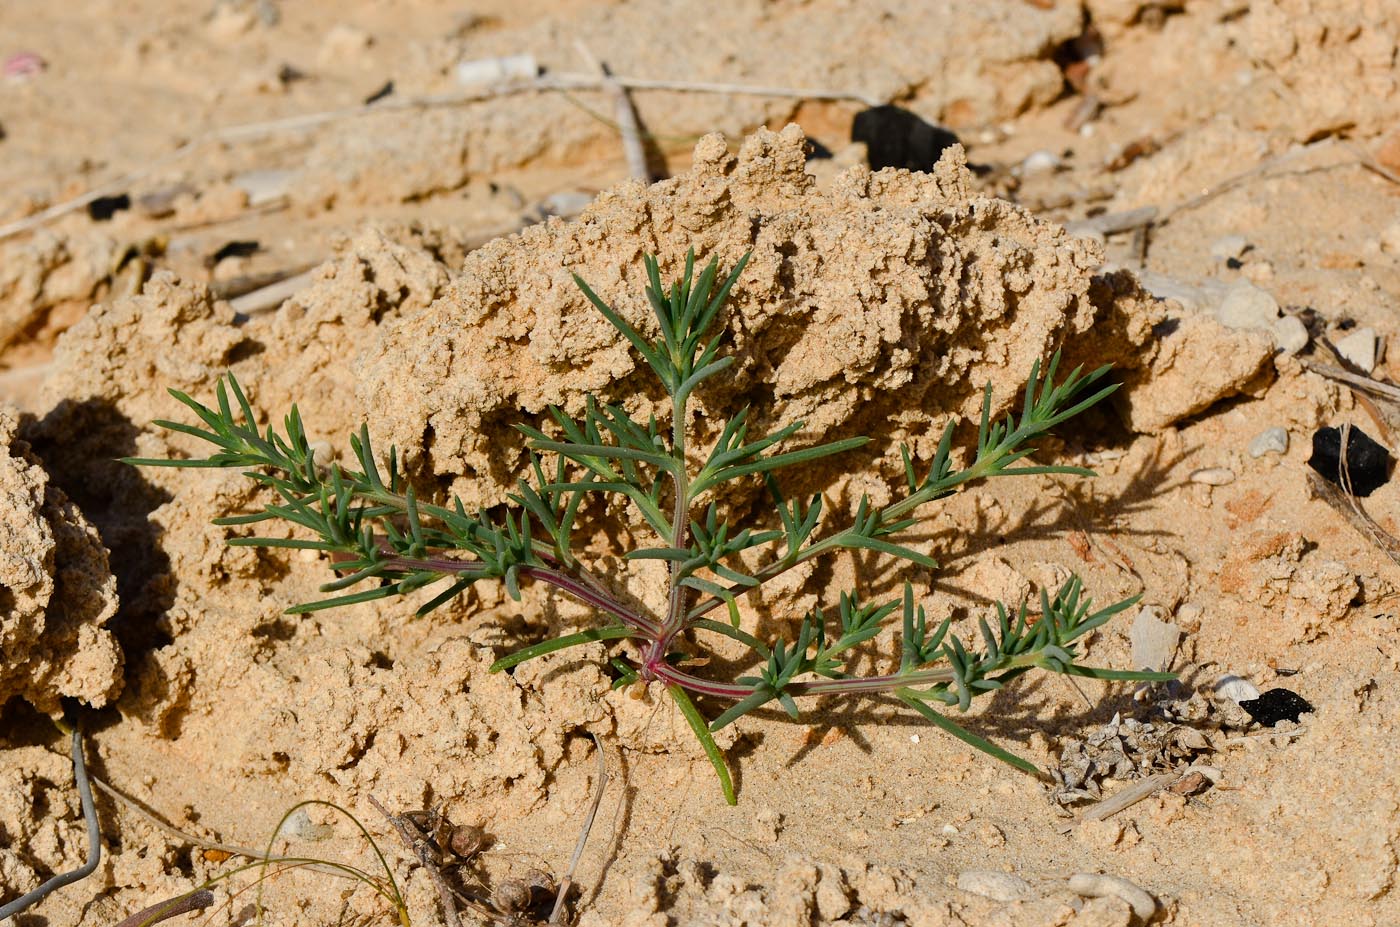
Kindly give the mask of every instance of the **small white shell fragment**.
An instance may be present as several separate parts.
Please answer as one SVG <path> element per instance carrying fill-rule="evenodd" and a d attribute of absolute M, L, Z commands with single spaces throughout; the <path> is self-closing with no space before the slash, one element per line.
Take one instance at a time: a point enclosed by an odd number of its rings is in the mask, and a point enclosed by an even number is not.
<path fill-rule="evenodd" d="M 1174 658 L 1182 633 L 1176 625 L 1163 619 L 1162 609 L 1152 606 L 1144 606 L 1137 614 L 1130 631 L 1133 665 L 1153 671 L 1165 670 Z"/>
<path fill-rule="evenodd" d="M 1251 440 L 1247 448 L 1249 455 L 1253 458 L 1258 458 L 1270 453 L 1285 454 L 1289 446 L 1289 434 L 1286 428 L 1279 426 L 1275 426 L 1262 431 Z"/>
<path fill-rule="evenodd" d="M 1118 897 L 1131 907 L 1135 916 L 1145 921 L 1152 917 L 1156 910 L 1156 900 L 1150 893 L 1128 880 L 1121 877 L 1104 874 L 1086 873 L 1079 873 L 1072 876 L 1069 881 L 1070 890 L 1084 897 Z"/>
<path fill-rule="evenodd" d="M 959 874 L 956 885 L 959 890 L 991 899 L 1000 902 L 1035 899 L 1036 894 L 1029 883 L 1014 874 L 990 870 L 969 870 Z"/>
<path fill-rule="evenodd" d="M 1220 676 L 1212 688 L 1218 698 L 1227 699 L 1236 703 L 1247 700 L 1253 700 L 1259 698 L 1261 692 L 1253 684 L 1239 676 L 1230 674 Z"/>
<path fill-rule="evenodd" d="M 455 70 L 455 75 L 458 85 L 472 87 L 534 79 L 539 73 L 538 61 L 530 53 L 509 56 L 475 59 L 459 62 Z"/>
<path fill-rule="evenodd" d="M 1214 486 L 1223 486 L 1232 483 L 1236 476 L 1231 469 L 1223 467 L 1196 469 L 1190 474 L 1189 479 L 1193 482 Z"/>

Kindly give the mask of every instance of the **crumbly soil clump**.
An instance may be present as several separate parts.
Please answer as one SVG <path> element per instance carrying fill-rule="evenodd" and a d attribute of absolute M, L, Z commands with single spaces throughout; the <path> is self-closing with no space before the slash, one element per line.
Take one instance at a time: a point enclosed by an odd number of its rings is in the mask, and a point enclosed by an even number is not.
<path fill-rule="evenodd" d="M 350 13 L 328 5 L 223 0 L 194 6 L 139 3 L 120 15 L 61 5 L 16 17 L 15 50 L 32 45 L 47 65 L 0 83 L 0 227 L 145 164 L 101 209 L 80 209 L 0 241 L 0 901 L 84 860 L 85 831 L 63 738 L 47 717 L 78 706 L 93 771 L 129 799 L 100 798 L 104 864 L 34 910 L 53 924 L 107 925 L 238 865 L 201 841 L 261 848 L 298 801 L 332 801 L 364 822 L 393 867 L 414 925 L 443 924 L 437 888 L 368 800 L 398 811 L 435 809 L 492 837 L 462 878 L 485 897 L 535 868 L 562 876 L 597 779 L 597 736 L 611 779 L 577 876 L 579 924 L 1225 925 L 1395 922 L 1400 779 L 1394 768 L 1398 573 L 1383 534 L 1400 534 L 1398 481 L 1361 500 L 1372 529 L 1309 478 L 1312 431 L 1349 422 L 1394 449 L 1394 408 L 1318 372 L 1357 330 L 1400 333 L 1396 21 L 1385 3 L 1317 2 L 1155 4 L 1118 0 L 916 3 L 862 19 L 840 4 L 718 4 L 706 15 L 612 4 L 484 3 L 469 18 L 427 2 Z M 642 294 L 644 253 L 676 275 L 690 250 L 727 268 L 750 253 L 724 321 L 734 368 L 695 398 L 694 441 L 747 405 L 755 435 L 801 419 L 792 447 L 865 434 L 870 446 L 797 475 L 789 494 L 825 491 L 830 522 L 899 491 L 902 443 L 926 464 L 947 421 L 968 442 L 986 383 L 998 413 L 1012 410 L 1032 362 L 1060 349 L 1067 364 L 1113 364 L 1119 394 L 1044 445 L 1037 459 L 1093 467 L 1096 479 L 1038 476 L 977 487 L 946 500 L 907 540 L 942 563 L 938 572 L 873 570 L 867 558 L 840 558 L 744 601 L 745 626 L 767 638 L 846 587 L 889 598 L 909 579 L 929 614 L 971 633 L 992 599 L 1032 601 L 1076 572 L 1099 603 L 1135 595 L 1181 632 L 1176 690 L 1029 678 L 980 701 L 967 726 L 1047 768 L 1074 757 L 1074 784 L 1109 794 L 1191 758 L 1206 771 L 1102 821 L 1074 821 L 1040 786 L 880 699 L 806 704 L 799 724 L 776 712 L 745 716 L 718 739 L 736 769 L 740 806 L 725 807 L 707 761 L 664 692 L 612 688 L 600 643 L 489 673 L 502 653 L 597 621 L 588 609 L 527 584 L 521 602 L 485 582 L 423 620 L 411 615 L 436 590 L 314 615 L 283 614 L 332 575 L 318 553 L 230 547 L 214 520 L 270 501 L 238 472 L 126 467 L 118 458 L 184 456 L 204 448 L 151 422 L 189 417 L 167 389 L 210 400 L 216 378 L 232 371 L 272 423 L 297 403 L 321 459 L 348 461 L 347 437 L 364 423 L 425 496 L 459 495 L 469 508 L 501 504 L 526 463 L 517 423 L 545 423 L 551 403 L 577 415 L 590 393 L 641 416 L 665 411 L 645 366 L 582 296 L 575 273 L 644 332 L 655 324 Z M 455 92 L 458 61 L 530 51 L 551 74 L 582 68 L 576 39 L 622 75 L 836 89 L 899 104 L 897 114 L 851 99 L 634 91 L 658 183 L 627 180 L 605 93 L 523 93 L 419 109 L 408 98 Z M 269 924 L 393 923 L 386 900 L 362 883 L 295 869 L 266 882 Z M 319 804 L 282 823 L 277 848 L 380 872 L 373 851 L 345 816 Z M 650 542 L 640 522 L 589 511 L 587 536 L 600 573 L 652 602 L 660 574 L 622 562 L 625 546 Z M 1315 711 L 1266 729 L 1213 689 L 1225 673 L 1304 696 Z M 382 109 L 214 143 L 197 141 L 204 128 L 354 106 L 392 81 Z M 1129 613 L 1088 640 L 1088 663 L 1128 669 L 1140 653 Z M 217 884 L 215 923 L 252 918 L 245 874 Z M 306 275 L 270 306 L 238 301 L 273 273 Z M 1156 206 L 1151 229 L 1102 232 L 1105 214 Z M 722 499 L 737 520 L 757 511 L 758 485 Z M 71 16 L 91 20 L 90 55 L 70 50 Z M 1142 736 L 1147 723 L 1172 742 L 1139 764 Z M 1400 358 L 1381 349 L 1369 374 L 1395 381 Z M 1230 293 L 1257 314 L 1242 322 L 1224 308 Z M 1254 453 L 1270 428 L 1288 438 Z"/>

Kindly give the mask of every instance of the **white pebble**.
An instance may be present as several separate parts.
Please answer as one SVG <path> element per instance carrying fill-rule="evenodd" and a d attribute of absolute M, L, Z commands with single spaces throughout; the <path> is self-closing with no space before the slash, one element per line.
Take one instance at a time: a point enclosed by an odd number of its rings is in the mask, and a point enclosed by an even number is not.
<path fill-rule="evenodd" d="M 1277 347 L 1290 356 L 1295 355 L 1307 347 L 1310 339 L 1306 326 L 1298 317 L 1291 315 L 1286 315 L 1281 318 L 1275 320 L 1269 327 Z"/>
<path fill-rule="evenodd" d="M 1249 442 L 1248 453 L 1253 458 L 1259 458 L 1269 453 L 1286 454 L 1289 446 L 1289 435 L 1287 430 L 1279 425 L 1262 431 Z"/>
<path fill-rule="evenodd" d="M 1213 691 L 1218 698 L 1226 699 L 1237 703 L 1247 700 L 1253 700 L 1259 698 L 1261 692 L 1253 684 L 1239 676 L 1231 674 L 1226 674 L 1218 678 L 1213 687 Z"/>
<path fill-rule="evenodd" d="M 957 889 L 1000 902 L 1008 902 L 1033 899 L 1037 896 L 1029 883 L 1014 874 L 989 870 L 970 870 L 959 874 L 957 881 Z"/>
<path fill-rule="evenodd" d="M 1072 876 L 1069 881 L 1070 890 L 1084 897 L 1116 897 L 1127 903 L 1132 909 L 1135 916 L 1145 921 L 1152 917 L 1156 910 L 1156 900 L 1150 893 L 1128 880 L 1121 877 L 1104 874 L 1086 873 L 1079 873 Z"/>
<path fill-rule="evenodd" d="M 1228 328 L 1239 330 L 1246 329 L 1269 329 L 1280 314 L 1278 303 L 1270 293 L 1252 284 L 1243 282 L 1230 288 L 1225 294 L 1216 311 L 1217 319 Z"/>
<path fill-rule="evenodd" d="M 1033 152 L 1024 159 L 1020 167 L 1022 175 L 1027 176 L 1052 172 L 1059 168 L 1062 164 L 1060 157 L 1053 152 L 1045 149 L 1041 149 Z"/>
<path fill-rule="evenodd" d="M 477 59 L 459 62 L 455 70 L 455 75 L 458 85 L 472 87 L 534 79 L 539 73 L 538 63 L 534 56 L 529 54 Z"/>
<path fill-rule="evenodd" d="M 1369 374 L 1375 367 L 1379 356 L 1379 339 L 1374 328 L 1368 327 L 1359 328 L 1334 342 L 1334 346 L 1339 354 L 1364 372 Z"/>
<path fill-rule="evenodd" d="M 1194 470 L 1188 478 L 1193 482 L 1214 486 L 1223 486 L 1232 483 L 1235 478 L 1234 472 L 1228 468 L 1219 467 Z"/>

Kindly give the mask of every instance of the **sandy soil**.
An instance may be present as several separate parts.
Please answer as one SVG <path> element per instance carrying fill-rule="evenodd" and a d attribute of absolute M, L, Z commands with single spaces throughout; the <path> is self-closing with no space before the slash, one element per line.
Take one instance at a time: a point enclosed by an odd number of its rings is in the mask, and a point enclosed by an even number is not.
<path fill-rule="evenodd" d="M 577 874 L 579 924 L 1192 925 L 1398 924 L 1397 620 L 1400 487 L 1391 481 L 1362 501 L 1369 529 L 1308 468 L 1314 430 L 1350 423 L 1394 449 L 1396 402 L 1318 372 L 1318 364 L 1395 382 L 1400 354 L 1383 348 L 1400 330 L 1400 3 L 1335 0 L 1034 0 L 857 4 L 731 0 L 709 5 L 404 0 L 363 5 L 210 1 L 25 5 L 0 13 L 0 900 L 83 862 L 87 838 L 63 738 L 47 717 L 78 704 L 92 770 L 127 799 L 99 794 L 104 856 L 97 873 L 19 917 L 20 925 L 108 925 L 239 865 L 221 845 L 262 848 L 298 801 L 332 801 L 356 815 L 385 852 L 416 926 L 446 923 L 433 882 L 369 801 L 400 811 L 436 808 L 492 838 L 460 877 L 501 902 L 531 869 L 563 875 L 597 781 L 596 736 L 611 778 Z M 1042 448 L 1043 459 L 1093 466 L 1098 478 L 1033 477 L 959 493 L 914 532 L 913 543 L 945 564 L 932 576 L 840 560 L 744 603 L 745 624 L 769 635 L 849 584 L 883 597 L 911 578 L 930 614 L 974 621 L 992 599 L 1020 599 L 1078 572 L 1100 602 L 1135 594 L 1183 635 L 1173 661 L 1184 682 L 1153 701 L 1124 686 L 1029 678 L 975 708 L 967 724 L 1076 783 L 1107 796 L 1199 763 L 1213 778 L 1162 790 L 1103 821 L 1081 819 L 1093 806 L 991 761 L 882 700 L 817 703 L 799 724 L 778 713 L 749 715 L 719 738 L 735 768 L 741 803 L 729 808 L 684 721 L 658 692 L 610 691 L 600 643 L 491 675 L 500 654 L 597 620 L 588 610 L 533 587 L 519 603 L 486 583 L 421 621 L 410 617 L 426 595 L 289 618 L 328 575 L 318 556 L 230 547 L 211 519 L 267 502 L 236 472 L 130 469 L 115 458 L 192 453 L 197 445 L 150 424 L 182 414 L 168 388 L 208 398 L 217 377 L 232 370 L 274 421 L 295 401 L 329 456 L 365 421 L 379 446 L 396 445 L 420 493 L 499 505 L 526 462 L 515 422 L 540 423 L 552 403 L 577 412 L 590 392 L 642 415 L 660 409 L 643 367 L 570 283 L 577 272 L 640 325 L 643 253 L 675 268 L 690 247 L 727 263 L 752 250 L 729 314 L 734 374 L 698 396 L 697 440 L 746 404 L 759 431 L 801 417 L 799 443 L 870 434 L 872 450 L 804 475 L 837 515 L 897 491 L 901 441 L 928 460 L 944 423 L 974 415 L 984 383 L 1007 410 L 1032 360 L 1061 348 L 1073 362 L 1113 363 L 1120 394 Z M 620 76 L 832 91 L 810 97 L 634 90 L 656 184 L 630 179 L 608 94 L 592 89 L 532 91 L 418 107 L 413 100 L 463 94 L 458 62 L 530 53 L 547 74 L 594 73 L 593 54 Z M 394 909 L 369 886 L 322 871 L 284 871 L 263 884 L 266 924 L 392 924 Z M 283 827 L 277 848 L 382 873 L 368 843 L 345 818 L 313 805 Z M 1224 674 L 1303 695 L 1315 711 L 1268 729 L 1212 686 Z M 657 577 L 614 556 L 641 527 L 623 518 L 597 527 L 600 570 L 643 599 Z M 256 872 L 218 881 L 205 923 L 253 923 Z M 1131 613 L 1090 640 L 1090 662 L 1127 669 L 1143 647 Z M 1081 873 L 1115 875 L 1149 894 L 1093 897 Z M 290 276 L 286 294 L 254 305 L 246 294 Z M 128 199 L 57 210 L 92 189 Z M 1286 448 L 1255 445 L 1269 428 L 1286 431 Z M 476 909 L 465 922 L 528 923 Z M 753 499 L 737 491 L 722 501 L 741 515 Z"/>

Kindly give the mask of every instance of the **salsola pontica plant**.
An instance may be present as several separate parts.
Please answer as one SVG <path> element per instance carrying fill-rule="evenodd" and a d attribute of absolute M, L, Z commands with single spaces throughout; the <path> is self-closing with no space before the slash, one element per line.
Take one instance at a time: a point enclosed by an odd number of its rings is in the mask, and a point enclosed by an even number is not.
<path fill-rule="evenodd" d="M 397 596 L 438 583 L 444 587 L 417 611 L 427 614 L 483 579 L 500 581 L 517 600 L 524 583 L 545 583 L 593 608 L 600 625 L 529 646 L 496 662 L 497 671 L 564 648 L 596 641 L 633 642 L 609 661 L 618 684 L 659 684 L 674 699 L 713 764 L 728 802 L 735 802 L 731 778 L 711 733 L 773 702 L 796 719 L 801 700 L 817 696 L 888 694 L 970 745 L 1031 773 L 1036 767 L 960 726 L 945 714 L 1033 669 L 1102 679 L 1152 680 L 1164 675 L 1088 668 L 1077 663 L 1076 641 L 1134 603 L 1134 598 L 1095 610 L 1075 577 L 1054 594 L 1041 593 L 1037 621 L 1023 604 L 979 619 L 980 642 L 968 644 L 950 631 L 951 618 L 931 624 L 908 583 L 893 601 L 867 602 L 854 591 L 842 592 L 833 614 L 817 609 L 802 619 L 793 639 L 761 640 L 742 626 L 742 597 L 802 563 L 844 550 L 864 550 L 934 570 L 937 562 L 897 540 L 926 506 L 976 481 L 1007 476 L 1051 473 L 1092 475 L 1081 467 L 1023 464 L 1039 438 L 1111 394 L 1104 369 L 1072 372 L 1055 384 L 1058 357 L 1032 368 L 1020 414 L 993 421 L 991 386 L 984 395 L 975 451 L 965 467 L 953 464 L 954 421 L 947 423 L 933 459 L 923 472 L 904 448 L 905 492 L 884 507 L 863 499 L 845 527 L 821 531 L 823 498 L 788 499 L 777 475 L 865 445 L 864 437 L 781 451 L 803 425 L 797 421 L 762 437 L 750 438 L 747 409 L 724 423 L 713 445 L 694 454 L 688 444 L 688 408 L 695 390 L 733 365 L 716 322 L 748 256 L 721 280 L 716 261 L 697 272 L 690 254 L 680 281 L 664 286 L 656 259 L 646 258 L 647 294 L 659 334 L 649 338 L 575 276 L 583 293 L 644 360 L 670 399 L 669 421 L 636 421 L 619 406 L 589 399 L 579 419 L 552 407 L 547 428 L 519 427 L 528 439 L 528 475 L 501 510 L 469 512 L 458 499 L 439 505 L 420 499 L 401 473 L 394 449 L 381 462 L 364 427 L 349 440 L 359 469 L 318 463 L 295 405 L 281 430 L 259 428 L 257 416 L 234 376 L 218 381 L 214 408 L 172 389 L 172 395 L 196 414 L 201 424 L 157 423 L 215 446 L 205 459 L 130 459 L 145 466 L 241 468 L 280 498 L 258 512 L 218 519 L 217 524 L 236 528 L 279 519 L 303 528 L 295 538 L 234 536 L 233 545 L 308 549 L 326 553 L 338 577 L 320 588 L 330 597 L 288 608 L 295 614 Z M 655 545 L 625 552 L 626 560 L 659 559 L 667 563 L 667 598 L 641 609 L 588 569 L 573 536 L 583 503 L 600 496 L 605 506 L 632 506 L 656 537 Z M 762 479 L 774 506 L 771 520 L 738 528 L 722 517 L 714 490 L 729 483 Z M 693 672 L 706 635 L 724 635 L 750 650 L 752 673 L 730 679 L 712 679 Z M 898 657 L 883 673 L 859 676 L 847 670 L 855 649 L 881 635 L 898 632 Z M 705 717 L 691 696 L 721 707 L 712 720 Z"/>

